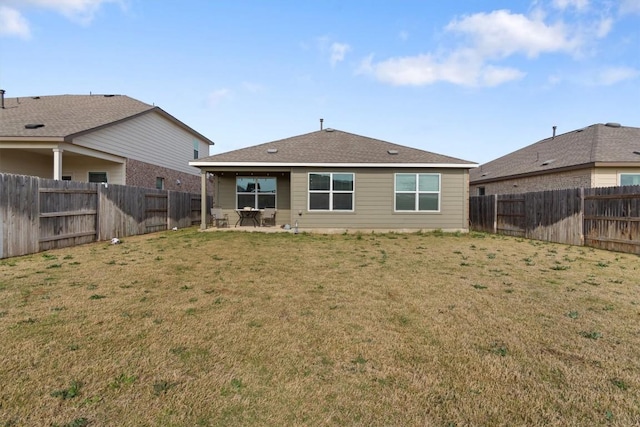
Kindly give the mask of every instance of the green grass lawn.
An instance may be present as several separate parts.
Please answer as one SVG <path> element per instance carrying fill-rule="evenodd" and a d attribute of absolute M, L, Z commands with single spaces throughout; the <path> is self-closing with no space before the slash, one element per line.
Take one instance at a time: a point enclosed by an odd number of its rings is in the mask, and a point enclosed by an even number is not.
<path fill-rule="evenodd" d="M 234 232 L 204 232 L 185 230 L 125 238 L 120 245 L 99 243 L 0 261 L 0 426 L 55 426 L 376 425 L 395 426 L 536 425 L 639 425 L 640 421 L 640 257 L 633 255 L 481 234 L 269 234 Z"/>

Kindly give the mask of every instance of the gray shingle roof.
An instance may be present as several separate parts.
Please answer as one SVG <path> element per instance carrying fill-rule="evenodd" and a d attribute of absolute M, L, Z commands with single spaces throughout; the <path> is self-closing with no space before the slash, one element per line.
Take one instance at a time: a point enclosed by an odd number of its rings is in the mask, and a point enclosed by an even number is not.
<path fill-rule="evenodd" d="M 595 124 L 590 126 L 542 140 L 482 165 L 478 168 L 470 172 L 470 180 L 472 184 L 524 174 L 543 173 L 559 169 L 591 165 L 595 163 L 640 163 L 640 155 L 633 152 L 640 152 L 640 128 L 621 126 L 613 124 Z"/>
<path fill-rule="evenodd" d="M 124 95 L 54 95 L 13 98 L 5 98 L 4 103 L 5 108 L 0 110 L 0 138 L 40 138 L 44 137 L 61 138 L 68 138 L 144 114 L 155 112 L 170 120 L 184 129 L 198 136 L 208 143 L 214 143 L 158 107 L 150 105 Z M 39 123 L 45 126 L 28 129 L 24 125 L 38 125 Z"/>
<path fill-rule="evenodd" d="M 97 95 L 57 95 L 50 96 L 11 98 L 5 98 L 5 108 L 0 110 L 0 136 L 7 137 L 65 137 L 119 121 L 154 109 L 155 107 L 125 96 L 117 95 L 113 96 Z M 34 129 L 25 129 L 26 124 L 42 124 L 45 126 Z"/>
<path fill-rule="evenodd" d="M 299 164 L 426 164 L 455 164 L 464 167 L 475 167 L 475 163 L 443 155 L 404 146 L 380 140 L 331 129 L 325 129 L 301 135 L 240 149 L 200 159 L 191 163 L 200 166 L 214 166 L 221 163 L 230 163 Z"/>

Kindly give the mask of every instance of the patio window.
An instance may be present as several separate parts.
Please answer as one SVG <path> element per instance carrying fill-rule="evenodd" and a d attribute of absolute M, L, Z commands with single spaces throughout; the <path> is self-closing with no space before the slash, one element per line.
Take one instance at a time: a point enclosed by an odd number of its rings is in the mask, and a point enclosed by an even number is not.
<path fill-rule="evenodd" d="M 309 173 L 309 211 L 354 211 L 354 173 Z"/>
<path fill-rule="evenodd" d="M 276 178 L 268 177 L 236 177 L 236 193 L 237 209 L 248 207 L 260 209 L 269 208 L 276 208 L 276 201 L 277 183 Z"/>
<path fill-rule="evenodd" d="M 89 172 L 88 175 L 88 182 L 95 183 L 104 183 L 108 182 L 107 179 L 107 173 L 105 172 Z"/>
<path fill-rule="evenodd" d="M 395 211 L 402 211 L 438 212 L 440 209 L 440 174 L 400 173 L 395 175 Z"/>
<path fill-rule="evenodd" d="M 634 174 L 626 173 L 622 173 L 624 174 L 620 174 L 620 186 L 640 185 L 640 173 Z"/>

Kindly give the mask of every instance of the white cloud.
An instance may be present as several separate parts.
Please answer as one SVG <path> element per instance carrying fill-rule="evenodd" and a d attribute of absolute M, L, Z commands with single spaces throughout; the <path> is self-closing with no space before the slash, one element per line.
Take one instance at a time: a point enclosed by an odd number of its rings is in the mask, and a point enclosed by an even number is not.
<path fill-rule="evenodd" d="M 640 0 L 622 0 L 621 2 L 620 9 L 620 13 L 625 14 L 640 14 Z"/>
<path fill-rule="evenodd" d="M 589 0 L 553 0 L 552 5 L 558 9 L 563 10 L 572 7 L 578 10 L 585 10 L 589 5 Z"/>
<path fill-rule="evenodd" d="M 598 22 L 596 29 L 595 34 L 597 38 L 603 38 L 607 36 L 611 31 L 613 27 L 614 22 L 612 18 L 604 18 Z"/>
<path fill-rule="evenodd" d="M 31 4 L 35 6 L 50 9 L 61 14 L 70 19 L 83 24 L 89 24 L 93 19 L 96 13 L 103 4 L 112 3 L 116 3 L 124 6 L 124 0 L 23 0 L 21 3 Z"/>
<path fill-rule="evenodd" d="M 537 57 L 540 53 L 565 51 L 570 52 L 575 51 L 579 45 L 579 40 L 570 36 L 562 23 L 547 25 L 538 17 L 530 18 L 520 14 L 514 14 L 506 10 L 499 10 L 489 13 L 480 13 L 464 17 L 459 20 L 454 20 L 445 27 L 448 31 L 464 34 L 470 38 L 469 42 L 483 54 L 489 57 L 503 57 L 518 53 L 522 53 L 530 57 Z"/>
<path fill-rule="evenodd" d="M 325 35 L 314 38 L 318 50 L 323 56 L 328 55 L 330 64 L 333 67 L 339 62 L 343 61 L 347 53 L 351 50 L 351 46 L 349 44 L 332 41 L 332 37 Z"/>
<path fill-rule="evenodd" d="M 598 85 L 610 86 L 626 80 L 631 80 L 637 78 L 640 74 L 639 70 L 628 67 L 609 67 L 602 70 L 597 74 L 593 84 Z"/>
<path fill-rule="evenodd" d="M 214 107 L 220 104 L 224 100 L 229 98 L 232 94 L 231 90 L 226 88 L 222 88 L 214 91 L 209 94 L 207 98 L 207 103 L 210 107 Z"/>
<path fill-rule="evenodd" d="M 521 79 L 527 74 L 513 67 L 503 66 L 493 63 L 518 54 L 533 58 L 545 53 L 562 52 L 576 54 L 581 46 L 581 39 L 575 36 L 560 22 L 551 25 L 544 22 L 542 14 L 537 14 L 532 17 L 512 13 L 506 10 L 500 10 L 489 13 L 479 13 L 452 20 L 444 29 L 450 33 L 462 36 L 462 45 L 443 54 L 424 53 L 413 56 L 391 58 L 375 62 L 372 55 L 362 61 L 357 72 L 361 74 L 371 74 L 380 81 L 394 85 L 413 85 L 417 86 L 445 82 L 465 86 L 495 86 L 511 81 Z"/>
<path fill-rule="evenodd" d="M 0 36 L 15 36 L 27 39 L 30 37 L 30 29 L 28 23 L 18 10 L 5 6 L 0 5 Z"/>
<path fill-rule="evenodd" d="M 331 54 L 330 61 L 332 66 L 334 66 L 339 62 L 343 61 L 346 54 L 351 48 L 348 44 L 333 42 L 330 48 Z"/>
<path fill-rule="evenodd" d="M 124 9 L 128 0 L 0 0 L 0 35 L 5 34 L 11 34 L 23 37 L 29 33 L 29 24 L 25 16 L 28 10 L 33 9 L 47 9 L 62 15 L 71 20 L 82 25 L 89 25 L 102 5 L 109 3 L 119 4 Z"/>
<path fill-rule="evenodd" d="M 433 84 L 441 81 L 463 86 L 494 86 L 524 77 L 525 73 L 513 68 L 485 65 L 480 57 L 470 50 L 461 50 L 444 59 L 440 59 L 428 54 L 407 57 L 393 58 L 374 64 L 371 55 L 360 64 L 359 73 L 372 74 L 380 81 L 394 85 L 410 85 L 417 86 Z"/>
<path fill-rule="evenodd" d="M 480 75 L 482 86 L 487 86 L 491 87 L 500 85 L 500 84 L 515 80 L 521 80 L 525 75 L 525 73 L 517 69 L 506 67 L 497 67 L 489 65 L 482 69 Z"/>

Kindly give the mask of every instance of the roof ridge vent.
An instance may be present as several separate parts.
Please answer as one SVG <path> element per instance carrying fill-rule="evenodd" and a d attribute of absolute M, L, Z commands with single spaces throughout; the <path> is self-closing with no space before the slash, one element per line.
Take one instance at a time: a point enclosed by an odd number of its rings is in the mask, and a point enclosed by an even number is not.
<path fill-rule="evenodd" d="M 332 128 L 327 128 L 326 127 L 325 132 L 332 132 L 335 130 Z"/>
<path fill-rule="evenodd" d="M 398 150 L 393 149 L 389 149 L 388 151 L 387 149 L 387 153 L 390 155 L 396 155 L 398 154 Z"/>
<path fill-rule="evenodd" d="M 607 127 L 616 128 L 620 128 L 621 126 L 621 124 L 619 123 L 613 122 L 609 122 L 604 125 Z"/>
<path fill-rule="evenodd" d="M 278 152 L 278 149 L 276 148 L 268 148 L 267 151 L 267 153 L 272 154 L 274 154 Z"/>

